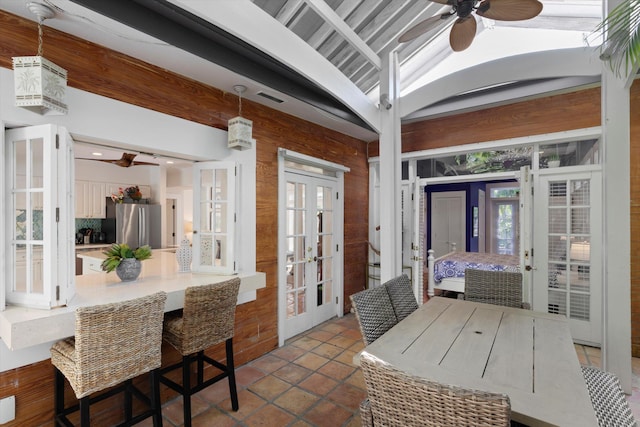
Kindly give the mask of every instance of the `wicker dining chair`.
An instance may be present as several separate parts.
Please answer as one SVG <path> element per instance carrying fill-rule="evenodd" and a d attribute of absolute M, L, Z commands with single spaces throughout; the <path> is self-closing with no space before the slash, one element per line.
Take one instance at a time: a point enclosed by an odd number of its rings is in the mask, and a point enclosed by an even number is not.
<path fill-rule="evenodd" d="M 411 281 L 405 273 L 384 283 L 384 286 L 387 290 L 398 322 L 402 320 L 418 308 L 418 304 L 411 285 Z"/>
<path fill-rule="evenodd" d="M 364 290 L 350 296 L 351 303 L 356 315 L 365 345 L 369 345 L 398 323 L 398 321 L 388 292 L 385 286 L 379 286 L 377 287 Z"/>
<path fill-rule="evenodd" d="M 523 303 L 522 296 L 522 273 L 518 272 L 497 271 L 472 269 L 465 269 L 465 286 L 464 299 L 470 301 L 485 303 L 510 307 L 525 308 L 529 309 L 530 307 L 527 303 Z"/>
<path fill-rule="evenodd" d="M 597 368 L 593 367 L 582 366 L 582 371 L 596 415 L 600 427 L 632 427 L 637 425 L 618 378 L 614 375 Z"/>
<path fill-rule="evenodd" d="M 368 397 L 361 405 L 362 426 L 390 425 L 407 427 L 440 426 L 510 426 L 510 400 L 508 395 L 467 389 L 433 382 L 407 374 L 371 355 L 365 351 L 360 355 L 360 364 L 364 376 Z"/>
<path fill-rule="evenodd" d="M 185 291 L 184 308 L 180 311 L 165 314 L 163 337 L 168 343 L 178 350 L 182 356 L 182 361 L 161 369 L 161 382 L 183 395 L 184 427 L 191 427 L 191 396 L 214 383 L 228 377 L 232 408 L 235 412 L 239 409 L 233 355 L 233 341 L 235 322 L 235 313 L 240 282 L 238 277 L 223 282 L 200 286 L 188 287 Z M 203 351 L 221 342 L 225 342 L 226 354 L 226 365 L 207 356 Z M 204 361 L 222 372 L 206 380 L 204 378 Z M 182 384 L 173 381 L 166 374 L 178 368 L 182 368 Z M 196 383 L 192 385 L 190 375 L 192 362 L 196 362 Z"/>
<path fill-rule="evenodd" d="M 76 310 L 75 336 L 55 343 L 51 349 L 51 359 L 55 373 L 55 423 L 64 426 L 72 425 L 67 416 L 79 410 L 81 426 L 88 426 L 90 422 L 90 405 L 123 391 L 126 398 L 123 405 L 125 422 L 120 425 L 129 426 L 151 416 L 155 427 L 162 425 L 159 379 L 159 370 L 161 363 L 162 325 L 166 293 L 159 292 L 151 295 L 127 301 L 80 308 Z M 132 379 L 146 372 L 150 372 L 151 389 L 150 396 L 146 396 L 133 384 Z M 64 395 L 64 381 L 66 377 L 80 403 L 65 408 Z M 148 405 L 150 409 L 134 416 L 132 401 L 133 394 Z"/>

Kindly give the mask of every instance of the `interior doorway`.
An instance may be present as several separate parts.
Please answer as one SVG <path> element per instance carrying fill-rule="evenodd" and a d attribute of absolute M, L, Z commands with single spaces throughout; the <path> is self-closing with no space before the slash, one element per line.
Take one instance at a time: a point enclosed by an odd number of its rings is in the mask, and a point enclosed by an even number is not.
<path fill-rule="evenodd" d="M 173 198 L 167 198 L 165 201 L 166 223 L 166 227 L 165 234 L 166 238 L 165 247 L 174 247 L 178 245 L 178 237 L 177 233 L 178 227 L 177 204 L 177 200 Z"/>
<path fill-rule="evenodd" d="M 278 324 L 279 345 L 284 345 L 285 340 L 309 329 L 335 316 L 341 317 L 344 312 L 344 247 L 344 174 L 350 168 L 280 148 L 278 163 L 279 168 L 278 179 Z"/>
<path fill-rule="evenodd" d="M 466 251 L 466 191 L 446 191 L 444 192 L 434 192 L 431 196 L 431 245 L 437 254 L 445 254 L 454 250 L 461 251 Z"/>

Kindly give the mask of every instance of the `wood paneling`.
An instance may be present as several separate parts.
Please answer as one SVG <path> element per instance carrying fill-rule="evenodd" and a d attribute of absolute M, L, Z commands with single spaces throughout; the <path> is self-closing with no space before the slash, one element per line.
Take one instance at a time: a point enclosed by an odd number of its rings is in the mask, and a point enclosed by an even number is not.
<path fill-rule="evenodd" d="M 345 174 L 345 234 L 344 238 L 345 282 L 344 310 L 348 310 L 348 294 L 365 286 L 365 275 L 368 210 L 368 170 L 366 143 L 246 100 L 243 104 L 243 116 L 253 120 L 253 135 L 257 142 L 256 186 L 257 196 L 257 262 L 256 269 L 266 273 L 267 288 L 258 290 L 256 301 L 239 306 L 236 315 L 236 333 L 234 344 L 237 366 L 243 364 L 277 347 L 277 220 L 278 216 L 277 195 L 277 149 L 281 147 L 350 167 L 351 172 Z M 237 96 L 202 84 L 69 35 L 45 27 L 44 54 L 48 59 L 67 69 L 69 86 L 213 127 L 227 130 L 227 120 L 237 115 Z M 25 367 L 0 373 L 0 397 L 16 395 L 17 419 L 4 427 L 50 425 L 52 417 L 52 368 L 48 360 Z M 0 66 L 11 69 L 11 57 L 36 54 L 37 24 L 0 11 Z M 215 356 L 223 356 L 219 346 L 208 351 Z M 163 390 L 163 400 L 173 395 Z M 174 360 L 168 349 L 165 358 Z M 70 111 L 79 106 L 69 105 Z"/>
<path fill-rule="evenodd" d="M 600 88 L 586 90 L 520 102 L 488 109 L 406 124 L 402 126 L 401 136 L 402 140 L 402 153 L 474 143 L 491 141 L 592 127 L 600 125 Z M 380 155 L 377 143 L 371 143 L 370 156 Z"/>

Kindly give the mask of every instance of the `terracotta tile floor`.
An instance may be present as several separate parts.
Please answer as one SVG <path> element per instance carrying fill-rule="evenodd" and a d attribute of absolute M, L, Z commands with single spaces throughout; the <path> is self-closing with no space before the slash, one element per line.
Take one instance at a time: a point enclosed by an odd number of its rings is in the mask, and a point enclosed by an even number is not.
<path fill-rule="evenodd" d="M 364 347 L 358 325 L 354 315 L 350 314 L 339 319 L 335 318 L 289 340 L 281 347 L 245 365 L 235 368 L 240 410 L 232 412 L 227 380 L 223 380 L 196 394 L 192 399 L 193 427 L 207 426 L 360 426 L 359 405 L 366 395 L 364 382 L 360 371 L 352 365 L 352 357 Z M 178 397 L 163 405 L 164 425 L 172 427 L 183 426 L 182 398 Z M 151 420 L 147 419 L 140 426 L 152 426 Z"/>
<path fill-rule="evenodd" d="M 238 412 L 232 412 L 226 379 L 217 383 L 194 396 L 192 400 L 193 426 L 290 426 L 294 427 L 311 426 L 361 426 L 358 408 L 366 394 L 364 382 L 360 371 L 353 366 L 351 362 L 354 354 L 364 348 L 357 322 L 353 313 L 339 319 L 335 318 L 287 341 L 286 345 L 236 369 L 240 408 Z M 164 425 L 172 427 L 183 426 L 182 398 L 178 397 L 163 405 Z M 635 416 L 640 420 L 640 359 L 633 358 L 633 394 L 628 398 Z M 581 363 L 600 367 L 600 349 L 575 345 Z M 146 420 L 141 426 L 152 426 L 151 420 Z"/>

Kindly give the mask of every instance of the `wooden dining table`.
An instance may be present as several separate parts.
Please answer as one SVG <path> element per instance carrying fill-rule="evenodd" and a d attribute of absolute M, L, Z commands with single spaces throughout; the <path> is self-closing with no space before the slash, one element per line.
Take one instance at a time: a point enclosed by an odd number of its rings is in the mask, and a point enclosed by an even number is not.
<path fill-rule="evenodd" d="M 598 426 L 574 346 L 566 317 L 527 310 L 439 297 L 434 297 L 363 350 L 407 373 L 433 381 L 472 389 L 508 394 L 511 403 L 512 419 L 530 426 Z M 359 353 L 354 358 L 354 363 L 359 364 Z"/>

